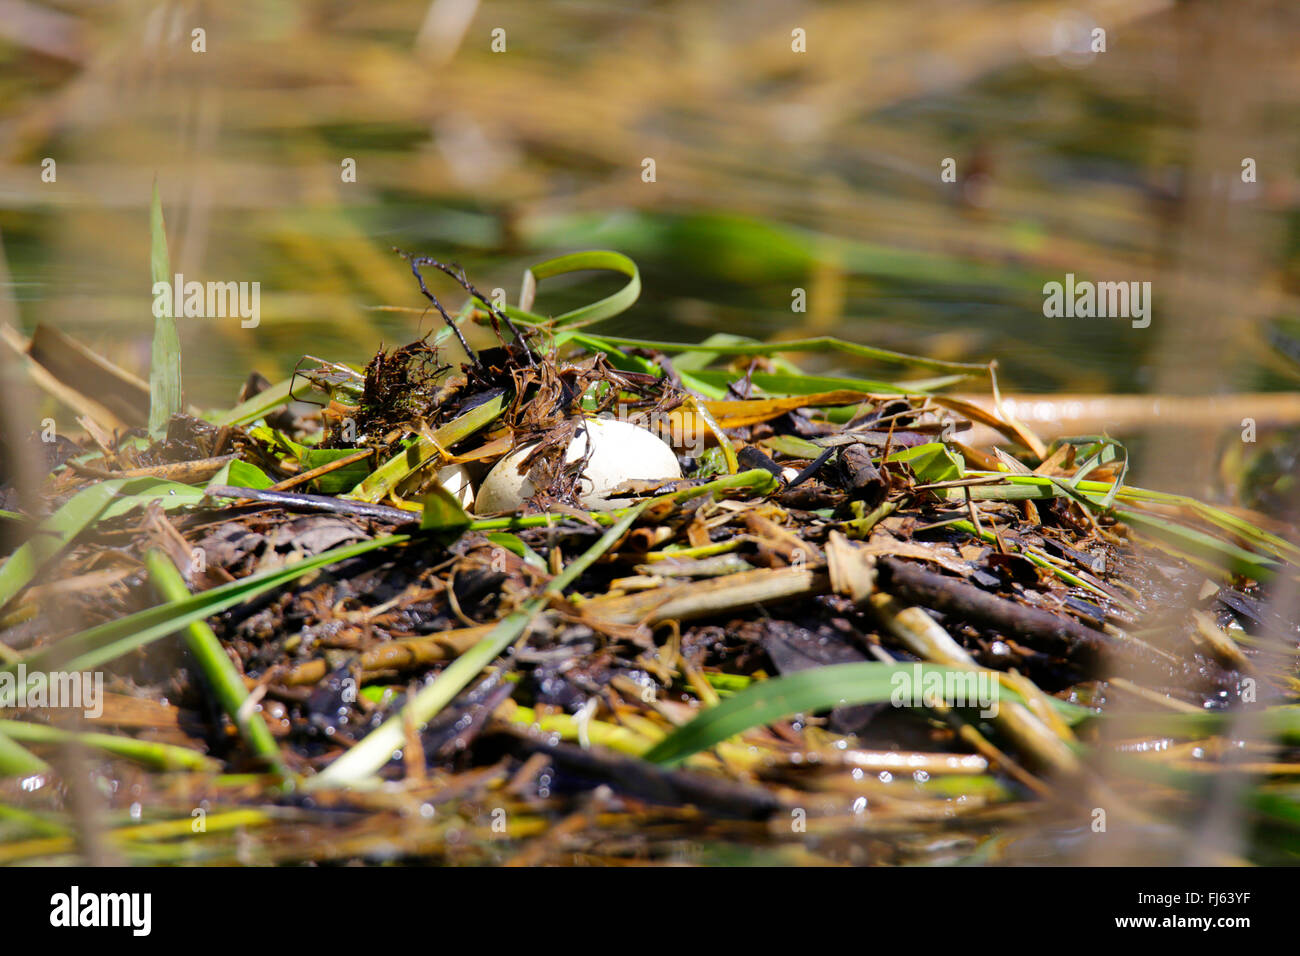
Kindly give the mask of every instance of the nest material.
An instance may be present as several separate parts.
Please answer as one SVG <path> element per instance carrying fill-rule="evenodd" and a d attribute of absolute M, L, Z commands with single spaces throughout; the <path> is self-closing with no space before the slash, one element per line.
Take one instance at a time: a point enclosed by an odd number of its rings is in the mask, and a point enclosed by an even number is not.
<path fill-rule="evenodd" d="M 1094 704 L 1121 686 L 1209 711 L 1237 702 L 1243 670 L 1265 665 L 1221 644 L 1189 642 L 1188 606 L 1198 606 L 1216 628 L 1240 619 L 1294 634 L 1294 622 L 1272 621 L 1258 584 L 1240 579 L 1207 599 L 1196 567 L 1135 545 L 1112 517 L 1093 515 L 1067 496 L 1021 501 L 963 501 L 891 454 L 927 445 L 970 424 L 922 399 L 864 395 L 830 404 L 854 409 L 847 422 L 818 406 L 755 397 L 748 371 L 738 369 L 731 391 L 739 404 L 719 426 L 757 480 L 693 497 L 690 490 L 716 476 L 702 463 L 677 497 L 663 497 L 537 616 L 525 638 L 423 728 L 410 728 L 402 757 L 381 770 L 416 795 L 433 787 L 472 828 L 475 800 L 504 802 L 515 813 L 565 821 L 598 782 L 610 785 L 599 799 L 643 824 L 657 814 L 701 837 L 731 818 L 769 819 L 795 805 L 823 818 L 831 833 L 843 808 L 870 799 L 886 826 L 918 828 L 937 818 L 978 829 L 981 811 L 1016 802 L 1027 816 L 1043 797 L 1069 797 L 1033 774 L 1067 760 L 1008 731 L 993 749 L 988 726 L 954 719 L 943 725 L 882 704 L 840 706 L 746 731 L 744 747 L 719 750 L 686 769 L 666 770 L 637 756 L 708 703 L 769 678 L 842 663 L 915 660 L 930 650 L 1030 681 L 1033 691 Z M 464 528 L 353 558 L 212 618 L 212 627 L 250 686 L 290 768 L 306 774 L 327 766 L 402 708 L 412 689 L 476 646 L 600 537 L 605 526 L 573 507 L 582 462 L 563 466 L 564 454 L 582 417 L 623 406 L 642 415 L 670 413 L 708 437 L 670 373 L 661 378 L 618 371 L 600 353 L 567 360 L 515 344 L 479 353 L 457 373 L 423 340 L 373 357 L 354 414 L 378 462 L 395 452 L 397 440 L 449 422 L 494 393 L 512 397 L 493 429 L 464 440 L 461 452 L 502 440 L 509 451 L 536 444 L 521 466 L 540 490 L 532 505 L 550 510 L 544 521 L 521 520 L 506 534 Z M 407 512 L 310 494 L 282 500 L 245 488 L 251 503 L 106 520 L 69 553 L 63 570 L 75 584 L 3 632 L 10 651 L 38 650 L 82 622 L 109 620 L 152 604 L 138 561 L 149 548 L 169 553 L 195 591 L 286 567 L 308 556 L 406 528 Z M 107 725 L 140 727 L 211 754 L 229 771 L 263 768 L 212 707 L 210 690 L 191 659 L 174 646 L 170 654 L 132 655 L 118 661 Z M 274 474 L 284 450 L 240 432 L 178 424 L 166 440 L 140 456 L 118 448 L 53 480 L 61 495 L 86 484 L 86 467 L 108 473 L 160 457 L 233 454 Z M 861 768 L 901 755 L 939 775 L 958 765 L 972 778 L 957 805 L 942 787 L 897 790 Z M 356 793 L 338 800 L 371 810 L 381 842 L 350 844 L 359 858 L 401 844 L 403 823 L 382 824 L 386 810 Z M 593 853 L 620 826 L 593 820 L 564 831 Z M 318 858 L 321 851 L 287 840 L 267 843 L 271 860 Z M 456 859 L 449 842 L 408 846 L 412 858 Z M 906 635 L 899 607 L 920 630 L 941 627 L 950 645 Z M 1068 477 L 1076 464 L 1068 447 L 1038 467 Z M 297 440 L 329 418 L 282 423 Z M 873 843 L 874 858 L 906 860 L 904 847 Z M 1266 703 L 1284 698 L 1285 681 L 1270 680 Z M 1102 465 L 1089 478 L 1116 480 L 1115 465 Z M 965 448 L 982 466 L 996 470 L 996 458 Z M 1082 771 L 1071 770 L 1060 786 L 1084 786 Z M 313 821 L 326 836 L 344 824 Z M 633 486 L 628 498 L 664 491 Z"/>

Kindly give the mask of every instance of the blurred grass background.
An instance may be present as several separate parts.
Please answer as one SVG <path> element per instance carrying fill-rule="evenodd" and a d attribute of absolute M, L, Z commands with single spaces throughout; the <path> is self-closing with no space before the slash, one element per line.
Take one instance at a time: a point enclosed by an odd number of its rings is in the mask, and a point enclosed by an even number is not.
<path fill-rule="evenodd" d="M 1294 388 L 1300 363 L 1300 168 L 1296 146 L 1300 75 L 1295 4 L 1252 2 L 925 0 L 918 2 L 523 2 L 519 0 L 273 0 L 252 4 L 0 0 L 0 225 L 22 326 L 50 322 L 143 375 L 151 336 L 147 207 L 155 175 L 167 210 L 173 267 L 188 279 L 261 282 L 261 327 L 242 330 L 237 319 L 180 320 L 187 399 L 205 406 L 229 405 L 250 369 L 278 378 L 305 352 L 362 364 L 379 344 L 409 341 L 431 322 L 395 246 L 461 261 L 481 288 L 505 287 L 513 300 L 525 265 L 573 249 L 613 247 L 638 261 L 646 287 L 639 305 L 604 328 L 624 335 L 697 339 L 718 330 L 771 338 L 822 333 L 952 360 L 1000 359 L 1004 384 L 1030 390 L 1194 392 Z M 1155 298 L 1152 327 L 1134 330 L 1126 320 L 1044 318 L 1042 285 L 1072 272 L 1082 279 L 1152 281 Z M 596 280 L 542 289 L 539 307 L 557 311 L 604 292 Z M 791 312 L 793 288 L 808 290 L 808 312 Z M 1241 182 L 1242 158 L 1257 161 L 1258 183 Z M 957 183 L 940 181 L 943 159 L 956 160 Z M 1094 27 L 1106 30 L 1106 52 L 1090 52 Z M 43 158 L 57 161 L 57 182 L 41 181 Z M 792 51 L 792 30 L 806 30 L 807 53 Z M 343 159 L 356 160 L 356 183 L 341 181 Z M 644 158 L 655 159 L 657 182 L 641 181 Z M 192 51 L 192 29 L 204 29 L 206 52 Z M 496 28 L 504 30 L 506 52 L 491 51 Z"/>

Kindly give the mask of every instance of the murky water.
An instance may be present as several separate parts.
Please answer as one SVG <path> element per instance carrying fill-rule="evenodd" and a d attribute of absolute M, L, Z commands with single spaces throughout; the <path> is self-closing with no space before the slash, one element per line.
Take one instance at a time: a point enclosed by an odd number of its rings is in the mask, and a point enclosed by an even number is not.
<path fill-rule="evenodd" d="M 1294 383 L 1295 364 L 1269 357 L 1267 324 L 1294 315 L 1296 185 L 1281 122 L 1223 131 L 1194 111 L 1210 95 L 1183 46 L 1206 42 L 1208 26 L 1159 3 L 1119 9 L 1103 25 L 1067 5 L 1046 13 L 1012 4 L 938 5 L 845 4 L 808 9 L 775 5 L 679 4 L 626 10 L 569 4 L 377 3 L 356 11 L 305 2 L 210 14 L 204 52 L 196 52 L 181 11 L 124 9 L 65 21 L 73 43 L 57 57 L 30 45 L 12 50 L 0 133 L 0 222 L 22 327 L 47 322 L 74 333 L 143 376 L 151 336 L 147 203 L 155 175 L 167 210 L 173 268 L 191 281 L 260 282 L 260 320 L 255 329 L 222 317 L 182 320 L 187 396 L 203 406 L 227 404 L 250 369 L 283 374 L 304 351 L 362 363 L 380 342 L 406 341 L 429 323 L 416 311 L 424 304 L 392 245 L 462 261 L 479 286 L 516 292 L 524 266 L 572 249 L 602 247 L 625 251 L 639 263 L 646 288 L 638 306 L 605 326 L 622 335 L 699 338 L 718 330 L 766 338 L 826 334 L 948 358 L 999 359 L 1008 385 L 1034 390 L 1137 391 L 1170 386 L 1160 368 L 1200 329 L 1187 304 L 1204 303 L 1211 325 L 1233 328 L 1230 350 L 1214 353 L 1206 384 L 1240 389 Z M 1042 286 L 1069 274 L 1096 280 L 1151 281 L 1155 313 L 1148 329 L 1121 318 L 1046 318 Z M 1254 236 L 1232 261 L 1232 317 L 1186 284 L 1196 225 L 1213 213 L 1212 241 Z M 1252 152 L 1279 154 L 1252 185 L 1199 145 L 1217 135 L 1249 138 Z M 1253 36 L 1230 35 L 1221 54 L 1222 84 L 1250 86 Z M 1274 83 L 1241 93 L 1256 110 L 1295 115 L 1294 97 Z M 542 290 L 539 307 L 556 311 L 602 294 L 598 283 Z M 850 371 L 843 358 L 810 359 L 810 366 Z M 1095 28 L 1109 30 L 1106 51 L 1093 52 Z M 493 52 L 493 29 L 501 28 L 505 52 Z M 459 303 L 454 286 L 434 287 Z"/>

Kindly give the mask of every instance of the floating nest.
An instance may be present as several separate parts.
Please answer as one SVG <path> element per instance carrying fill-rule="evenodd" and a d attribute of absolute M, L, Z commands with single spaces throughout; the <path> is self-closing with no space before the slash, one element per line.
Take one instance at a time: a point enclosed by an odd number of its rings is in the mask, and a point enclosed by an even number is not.
<path fill-rule="evenodd" d="M 1276 582 L 1294 581 L 1296 551 L 1261 518 L 1126 486 L 1122 446 L 1097 436 L 1045 445 L 1012 419 L 925 388 L 824 387 L 759 354 L 675 367 L 672 349 L 587 338 L 556 347 L 553 327 L 517 322 L 477 294 L 452 318 L 419 280 L 448 323 L 442 334 L 374 355 L 364 370 L 309 358 L 279 402 L 265 380 L 250 380 L 236 413 L 212 422 L 178 415 L 162 440 L 92 433 L 58 445 L 42 497 L 53 515 L 114 482 L 102 505 L 80 524 L 36 524 L 25 545 L 32 568 L 57 560 L 59 573 L 6 578 L 1 673 L 88 666 L 107 672 L 102 714 L 92 723 L 48 706 L 13 707 L 0 731 L 48 767 L 0 783 L 3 801 L 45 814 L 66 847 L 15 828 L 0 861 L 72 854 L 67 741 L 110 789 L 113 809 L 142 803 L 148 822 L 175 821 L 177 840 L 151 843 L 124 816 L 114 853 L 146 862 L 356 860 L 467 862 L 766 861 L 898 862 L 1055 857 L 1101 805 L 1150 860 L 1177 847 L 1160 822 L 1194 812 L 1206 771 L 1229 772 L 1244 713 L 1285 741 L 1296 737 L 1296 620 L 1273 596 Z M 611 415 L 651 431 L 673 448 L 684 478 L 646 480 L 628 460 L 627 479 L 600 510 L 583 509 L 576 490 L 591 457 L 564 458 L 585 420 Z M 444 468 L 463 467 L 472 486 L 498 462 L 523 447 L 534 492 L 515 513 L 479 515 L 444 488 Z M 497 327 L 502 344 L 451 360 L 449 335 L 475 319 Z M 997 430 L 998 447 L 966 444 L 974 424 Z M 1287 813 L 1260 806 L 1257 825 L 1285 829 Z M 197 806 L 210 824 L 199 836 L 188 825 Z M 1267 740 L 1242 744 L 1261 761 Z"/>

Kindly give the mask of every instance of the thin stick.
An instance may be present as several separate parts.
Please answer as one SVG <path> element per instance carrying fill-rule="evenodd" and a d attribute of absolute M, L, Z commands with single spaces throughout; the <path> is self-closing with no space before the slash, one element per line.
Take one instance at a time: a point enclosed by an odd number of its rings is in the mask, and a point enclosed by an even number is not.
<path fill-rule="evenodd" d="M 437 264 L 426 257 L 414 257 L 397 248 L 393 249 L 409 262 L 423 295 L 430 300 L 454 334 L 471 361 L 476 365 L 482 366 L 476 352 L 471 348 L 455 322 L 438 300 L 428 289 L 418 267 L 423 264 Z"/>
<path fill-rule="evenodd" d="M 525 336 L 506 314 L 497 308 L 470 283 L 463 269 L 457 264 L 445 265 L 429 257 L 420 257 L 419 262 L 439 269 L 458 283 L 487 309 L 497 335 L 501 338 L 498 320 L 503 321 L 518 341 L 524 346 L 530 365 L 536 365 L 534 354 Z"/>
<path fill-rule="evenodd" d="M 287 490 L 344 467 L 366 459 L 376 453 L 374 448 L 365 448 L 359 450 L 351 455 L 345 456 L 305 472 L 300 473 L 273 485 L 267 490 L 277 492 Z"/>
<path fill-rule="evenodd" d="M 286 510 L 295 511 L 324 512 L 405 524 L 420 521 L 420 512 L 409 511 L 380 505 L 323 495 L 218 485 L 207 488 L 207 496 L 213 498 L 234 498 L 278 505 Z"/>

